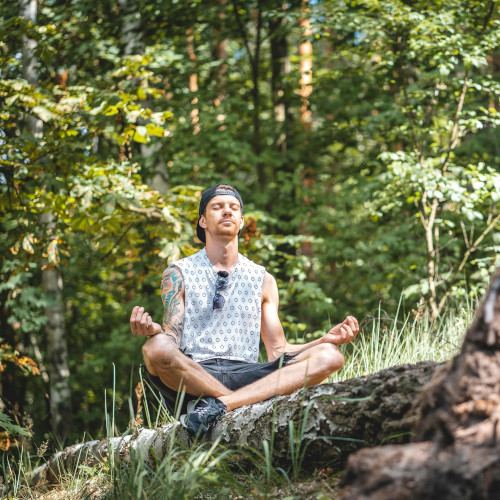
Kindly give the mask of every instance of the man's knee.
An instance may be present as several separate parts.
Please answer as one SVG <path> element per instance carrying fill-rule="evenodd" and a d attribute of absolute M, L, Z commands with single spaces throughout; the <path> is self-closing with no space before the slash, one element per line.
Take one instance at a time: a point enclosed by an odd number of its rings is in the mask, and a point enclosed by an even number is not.
<path fill-rule="evenodd" d="M 318 370 L 326 377 L 342 368 L 344 364 L 344 358 L 337 345 L 326 343 L 316 346 L 316 351 L 314 354 L 314 363 Z"/>
<path fill-rule="evenodd" d="M 149 338 L 142 347 L 142 351 L 146 366 L 153 365 L 171 366 L 179 363 L 180 359 L 183 355 L 176 344 L 167 336 L 159 334 Z"/>

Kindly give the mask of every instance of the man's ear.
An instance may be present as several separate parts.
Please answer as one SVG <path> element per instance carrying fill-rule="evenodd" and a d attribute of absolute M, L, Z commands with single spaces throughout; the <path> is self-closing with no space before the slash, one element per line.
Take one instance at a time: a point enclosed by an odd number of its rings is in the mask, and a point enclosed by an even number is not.
<path fill-rule="evenodd" d="M 199 221 L 199 225 L 204 229 L 208 228 L 207 227 L 207 224 L 204 216 L 202 215 Z"/>
<path fill-rule="evenodd" d="M 244 219 L 242 215 L 240 225 L 240 232 L 244 226 Z"/>

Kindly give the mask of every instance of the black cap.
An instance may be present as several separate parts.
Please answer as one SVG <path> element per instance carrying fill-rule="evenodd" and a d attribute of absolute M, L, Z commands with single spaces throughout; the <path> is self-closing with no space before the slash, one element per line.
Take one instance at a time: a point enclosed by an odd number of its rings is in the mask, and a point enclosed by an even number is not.
<path fill-rule="evenodd" d="M 242 213 L 243 213 L 243 203 L 240 195 L 236 189 L 232 186 L 226 183 L 220 183 L 211 187 L 202 193 L 199 208 L 199 218 L 197 224 L 196 233 L 199 239 L 204 243 L 206 243 L 205 230 L 199 225 L 199 221 L 207 205 L 212 198 L 218 195 L 229 195 L 233 196 L 238 199 L 240 204 Z M 219 186 L 223 186 L 219 189 L 218 188 Z"/>

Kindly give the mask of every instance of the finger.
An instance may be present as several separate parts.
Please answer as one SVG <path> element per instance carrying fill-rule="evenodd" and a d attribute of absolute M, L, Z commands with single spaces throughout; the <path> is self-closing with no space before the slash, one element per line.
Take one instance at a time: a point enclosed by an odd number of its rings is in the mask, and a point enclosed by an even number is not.
<path fill-rule="evenodd" d="M 356 335 L 358 333 L 359 329 L 359 324 L 358 326 L 357 321 L 353 320 L 351 324 L 350 323 L 350 327 L 354 335 Z"/>
<path fill-rule="evenodd" d="M 139 306 L 135 306 L 132 311 L 131 315 L 130 320 L 131 329 L 134 334 L 138 334 L 137 329 L 137 317 L 139 310 Z"/>
<path fill-rule="evenodd" d="M 139 325 L 140 323 L 141 334 L 143 335 L 147 335 L 147 328 L 148 320 L 150 317 L 148 313 L 147 312 L 143 312 L 145 313 L 142 315 Z"/>
<path fill-rule="evenodd" d="M 346 340 L 347 334 L 347 330 L 345 326 L 342 326 L 341 329 L 341 334 L 342 334 L 341 336 L 342 340 Z"/>
<path fill-rule="evenodd" d="M 352 328 L 348 326 L 346 326 L 346 341 L 347 339 L 351 340 L 354 336 L 354 334 Z"/>
<path fill-rule="evenodd" d="M 140 322 L 141 319 L 144 312 L 144 308 L 139 306 L 136 312 L 136 322 Z"/>
<path fill-rule="evenodd" d="M 345 324 L 351 328 L 351 329 L 354 328 L 354 323 L 353 318 L 352 316 L 348 316 L 345 321 Z"/>
<path fill-rule="evenodd" d="M 354 330 L 359 330 L 359 324 L 356 318 L 351 316 L 352 323 L 354 326 Z"/>
<path fill-rule="evenodd" d="M 133 331 L 134 323 L 135 323 L 136 311 L 137 306 L 133 308 L 130 317 L 130 324 Z"/>

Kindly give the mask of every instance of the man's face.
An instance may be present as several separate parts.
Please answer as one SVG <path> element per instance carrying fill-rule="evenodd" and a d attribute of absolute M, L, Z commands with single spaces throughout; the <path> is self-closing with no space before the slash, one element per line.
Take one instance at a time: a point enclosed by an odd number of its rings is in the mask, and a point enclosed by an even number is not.
<path fill-rule="evenodd" d="M 243 226 L 243 217 L 241 211 L 241 207 L 238 199 L 230 195 L 217 195 L 207 204 L 204 215 L 200 218 L 200 226 L 205 229 L 206 235 L 212 237 L 221 237 L 226 240 L 231 239 L 238 235 L 239 231 Z"/>

